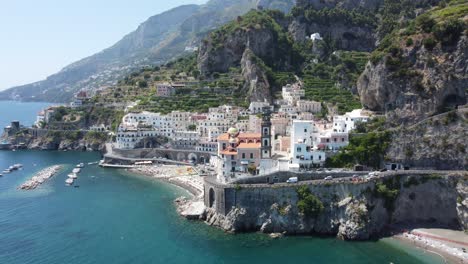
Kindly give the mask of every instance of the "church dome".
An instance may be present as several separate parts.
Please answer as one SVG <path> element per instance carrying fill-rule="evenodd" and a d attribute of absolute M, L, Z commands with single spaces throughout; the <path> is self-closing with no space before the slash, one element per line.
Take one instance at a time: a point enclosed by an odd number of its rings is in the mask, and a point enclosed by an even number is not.
<path fill-rule="evenodd" d="M 231 127 L 230 129 L 229 127 L 228 134 L 234 137 L 238 135 L 239 134 L 239 130 L 237 128 L 233 127 Z"/>

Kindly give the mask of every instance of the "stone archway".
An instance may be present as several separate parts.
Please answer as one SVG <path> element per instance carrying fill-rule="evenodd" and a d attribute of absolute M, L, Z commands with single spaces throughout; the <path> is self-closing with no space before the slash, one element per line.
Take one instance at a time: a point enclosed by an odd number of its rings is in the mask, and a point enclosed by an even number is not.
<path fill-rule="evenodd" d="M 192 163 L 196 163 L 198 159 L 197 155 L 193 153 L 190 153 L 188 156 L 188 160 L 194 162 Z"/>
<path fill-rule="evenodd" d="M 209 191 L 209 207 L 212 208 L 215 204 L 215 200 L 216 200 L 215 196 L 215 192 L 213 188 L 210 188 Z"/>

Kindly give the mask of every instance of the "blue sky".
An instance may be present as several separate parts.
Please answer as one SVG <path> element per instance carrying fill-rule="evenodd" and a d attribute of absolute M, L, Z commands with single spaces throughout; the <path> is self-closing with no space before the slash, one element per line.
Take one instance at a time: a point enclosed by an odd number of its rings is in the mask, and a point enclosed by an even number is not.
<path fill-rule="evenodd" d="M 49 75 L 57 72 L 66 65 L 107 48 L 135 29 L 149 17 L 183 4 L 202 4 L 208 0 L 70 0 L 0 0 L 0 90 L 45 79 Z"/>

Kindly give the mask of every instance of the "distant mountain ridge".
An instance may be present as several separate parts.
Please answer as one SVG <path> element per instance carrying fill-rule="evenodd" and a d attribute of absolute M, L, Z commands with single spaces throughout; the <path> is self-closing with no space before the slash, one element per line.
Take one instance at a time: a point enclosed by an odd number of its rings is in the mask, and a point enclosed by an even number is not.
<path fill-rule="evenodd" d="M 147 65 L 153 65 L 166 62 L 184 53 L 186 49 L 198 47 L 201 39 L 210 31 L 258 6 L 277 9 L 287 12 L 294 6 L 295 0 L 212 0 L 204 5 L 183 5 L 149 18 L 134 31 L 125 36 L 118 42 L 112 46 L 98 53 L 68 65 L 59 72 L 48 77 L 44 80 L 30 84 L 14 87 L 0 92 L 0 100 L 7 100 L 11 99 L 29 101 L 68 102 L 74 94 L 81 89 L 88 89 L 92 90 L 112 85 L 132 71 Z"/>

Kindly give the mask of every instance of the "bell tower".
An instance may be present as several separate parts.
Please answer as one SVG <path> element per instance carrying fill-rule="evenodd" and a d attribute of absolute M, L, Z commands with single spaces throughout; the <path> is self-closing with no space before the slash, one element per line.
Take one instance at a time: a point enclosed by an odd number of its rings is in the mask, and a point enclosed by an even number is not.
<path fill-rule="evenodd" d="M 263 111 L 261 127 L 261 159 L 271 159 L 272 150 L 271 133 L 271 112 L 270 107 L 263 107 Z"/>

